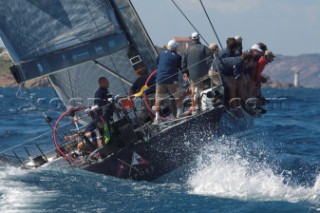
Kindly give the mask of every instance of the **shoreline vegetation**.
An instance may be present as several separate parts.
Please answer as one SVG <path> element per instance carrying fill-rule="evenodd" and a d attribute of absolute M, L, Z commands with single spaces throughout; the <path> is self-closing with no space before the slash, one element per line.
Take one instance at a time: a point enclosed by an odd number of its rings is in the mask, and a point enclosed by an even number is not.
<path fill-rule="evenodd" d="M 320 54 L 304 54 L 306 55 L 295 56 L 297 57 L 282 56 L 280 55 L 276 57 L 274 62 L 269 65 L 268 64 L 264 73 L 268 79 L 268 83 L 264 84 L 263 87 L 278 88 L 282 88 L 284 89 L 293 87 L 293 71 L 298 71 L 299 75 L 300 87 L 311 88 L 319 88 L 320 86 L 318 83 L 320 79 Z M 19 86 L 11 74 L 9 68 L 12 64 L 11 59 L 9 55 L 5 50 L 6 49 L 0 47 L 0 88 L 15 87 Z M 51 85 L 47 77 L 41 77 L 36 79 L 25 82 L 24 87 L 50 87 Z"/>

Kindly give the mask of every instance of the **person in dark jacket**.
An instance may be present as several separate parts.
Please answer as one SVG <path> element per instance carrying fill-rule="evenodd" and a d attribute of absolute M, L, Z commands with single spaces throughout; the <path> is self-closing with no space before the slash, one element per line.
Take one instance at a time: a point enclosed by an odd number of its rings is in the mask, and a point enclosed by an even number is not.
<path fill-rule="evenodd" d="M 229 37 L 226 41 L 226 49 L 222 50 L 219 54 L 219 57 L 222 58 L 233 57 L 240 56 L 242 53 L 242 40 L 240 36 L 236 36 L 234 37 Z"/>
<path fill-rule="evenodd" d="M 182 91 L 179 86 L 178 81 L 178 75 L 181 68 L 181 55 L 177 54 L 176 50 L 178 46 L 178 43 L 171 39 L 168 43 L 167 50 L 161 52 L 157 60 L 158 67 L 156 79 L 156 90 L 155 117 L 154 124 L 158 124 L 160 116 L 159 114 L 160 108 L 160 104 L 163 99 L 169 95 L 167 94 L 174 96 L 177 101 L 178 112 L 176 113 L 178 118 L 182 111 L 181 107 L 182 105 L 182 101 L 181 99 L 182 95 Z"/>
<path fill-rule="evenodd" d="M 240 56 L 241 55 L 243 50 L 242 41 L 243 40 L 241 36 L 237 35 L 235 35 L 234 38 L 235 39 L 237 44 L 237 48 L 235 52 L 236 57 L 237 56 Z"/>
<path fill-rule="evenodd" d="M 216 59 L 213 64 L 212 67 L 220 72 L 223 83 L 226 88 L 227 86 L 229 105 L 231 108 L 235 108 L 239 105 L 234 101 L 237 97 L 237 90 L 238 90 L 240 96 L 239 98 L 245 101 L 246 99 L 243 89 L 243 88 L 239 87 L 237 88 L 237 85 L 241 85 L 237 82 L 241 82 L 243 73 L 244 73 L 246 69 L 251 67 L 253 63 L 254 58 L 252 53 L 245 53 L 241 54 L 241 56 L 234 57 L 220 58 Z M 239 91 L 240 89 L 241 91 L 240 93 Z"/>
<path fill-rule="evenodd" d="M 146 82 L 149 77 L 149 75 L 146 70 L 147 69 L 144 68 L 140 69 L 135 72 L 137 77 L 137 78 L 133 83 L 129 91 L 129 94 L 132 95 L 133 95 L 140 92 L 140 91 L 145 85 Z M 146 92 L 144 93 L 148 95 L 150 94 L 154 94 L 155 92 L 155 76 L 151 77 L 149 81 L 147 86 L 149 87 Z"/>
<path fill-rule="evenodd" d="M 183 56 L 182 63 L 182 71 L 188 76 L 190 83 L 191 94 L 192 106 L 192 110 L 194 111 L 198 105 L 198 100 L 197 96 L 200 91 L 204 89 L 206 81 L 210 86 L 210 80 L 208 76 L 208 72 L 210 67 L 209 60 L 212 55 L 209 48 L 201 43 L 199 35 L 196 31 L 191 36 L 192 42 L 190 42 L 189 46 Z"/>
<path fill-rule="evenodd" d="M 147 79 L 149 78 L 149 74 L 148 74 L 146 69 L 145 68 L 141 68 L 135 72 L 137 76 L 137 78 L 132 85 L 130 89 L 129 93 L 131 96 L 133 95 L 141 92 L 146 84 Z M 147 85 L 148 87 L 149 88 L 142 92 L 146 95 L 146 99 L 150 107 L 154 105 L 155 103 L 154 99 L 155 89 L 155 76 L 152 76 Z M 142 121 L 146 122 L 152 119 L 152 116 L 149 111 L 144 101 L 142 101 L 141 106 L 141 112 L 139 116 Z M 140 95 L 139 98 L 141 97 Z"/>
<path fill-rule="evenodd" d="M 109 83 L 108 79 L 104 77 L 100 77 L 98 80 L 99 86 L 100 86 L 98 90 L 95 92 L 94 101 L 94 105 L 97 105 L 99 108 L 97 112 L 98 112 L 98 114 L 102 115 L 105 120 L 109 122 L 113 120 L 113 115 L 114 107 L 112 103 L 108 100 L 112 98 L 112 94 L 110 93 L 108 89 L 109 87 Z"/>

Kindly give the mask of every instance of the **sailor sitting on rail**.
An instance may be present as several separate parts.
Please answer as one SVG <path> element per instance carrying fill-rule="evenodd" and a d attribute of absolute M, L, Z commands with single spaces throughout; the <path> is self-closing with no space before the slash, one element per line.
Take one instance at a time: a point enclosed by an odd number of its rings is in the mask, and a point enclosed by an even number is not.
<path fill-rule="evenodd" d="M 106 125 L 103 119 L 97 112 L 98 106 L 94 106 L 86 110 L 87 115 L 93 120 L 86 126 L 85 126 L 83 130 L 78 133 L 74 134 L 70 136 L 65 136 L 64 139 L 67 140 L 72 140 L 76 138 L 80 137 L 83 139 L 77 145 L 77 149 L 90 152 L 96 149 L 97 148 L 102 148 L 103 144 L 107 144 L 110 140 L 110 134 L 109 130 L 108 125 Z M 91 141 L 89 138 L 87 137 L 91 137 Z M 100 137 L 97 137 L 97 133 L 98 135 Z"/>
<path fill-rule="evenodd" d="M 239 96 L 238 98 L 237 93 L 238 92 L 239 95 L 239 90 L 245 90 L 239 86 L 237 92 L 237 86 L 238 85 L 245 70 L 253 65 L 255 61 L 254 57 L 252 53 L 244 53 L 237 57 L 217 58 L 213 63 L 212 68 L 218 70 L 220 73 L 224 85 L 228 91 L 227 101 L 225 104 L 231 108 L 235 109 L 241 105 L 237 102 L 240 101 L 246 101 L 245 97 Z"/>

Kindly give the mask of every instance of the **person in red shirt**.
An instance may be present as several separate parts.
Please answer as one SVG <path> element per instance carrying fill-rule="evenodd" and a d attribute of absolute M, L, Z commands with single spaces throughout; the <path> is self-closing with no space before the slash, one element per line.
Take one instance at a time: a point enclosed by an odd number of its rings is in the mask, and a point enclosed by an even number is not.
<path fill-rule="evenodd" d="M 271 51 L 267 50 L 264 55 L 264 56 L 259 59 L 255 74 L 254 78 L 255 84 L 257 87 L 260 81 L 261 75 L 264 69 L 267 64 L 272 62 L 273 61 L 275 56 L 274 55 Z"/>
<path fill-rule="evenodd" d="M 256 86 L 255 92 L 255 96 L 257 97 L 261 97 L 261 76 L 264 69 L 267 64 L 272 62 L 273 61 L 275 56 L 274 55 L 272 51 L 266 50 L 264 54 L 264 56 L 260 57 L 260 58 L 257 65 L 255 72 L 254 78 L 255 88 Z"/>

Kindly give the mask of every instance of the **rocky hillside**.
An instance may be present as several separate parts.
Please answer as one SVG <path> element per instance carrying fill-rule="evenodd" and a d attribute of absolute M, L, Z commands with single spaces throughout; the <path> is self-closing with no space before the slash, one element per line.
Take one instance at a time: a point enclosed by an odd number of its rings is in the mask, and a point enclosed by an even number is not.
<path fill-rule="evenodd" d="M 299 85 L 303 87 L 310 88 L 320 88 L 320 54 L 303 54 L 305 55 L 293 56 L 287 56 L 277 55 L 275 59 L 272 63 L 267 65 L 264 72 L 265 75 L 269 76 L 274 85 L 277 85 L 277 81 L 278 82 L 284 85 L 288 85 L 293 84 L 294 78 L 294 72 L 299 72 Z"/>
<path fill-rule="evenodd" d="M 7 87 L 14 87 L 18 86 L 18 85 L 11 74 L 9 68 L 10 67 L 12 63 L 9 54 L 2 48 L 0 48 L 0 88 Z M 46 77 L 42 77 L 37 79 L 26 82 L 25 85 L 27 87 L 43 87 L 51 85 Z"/>

